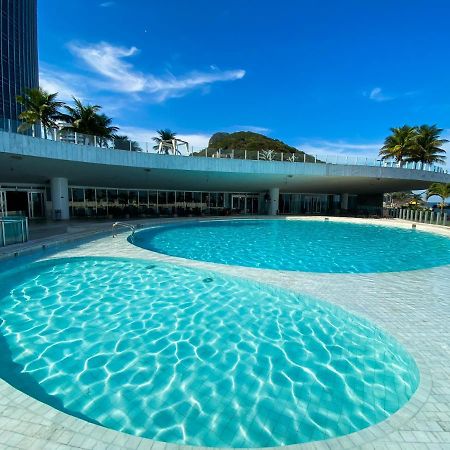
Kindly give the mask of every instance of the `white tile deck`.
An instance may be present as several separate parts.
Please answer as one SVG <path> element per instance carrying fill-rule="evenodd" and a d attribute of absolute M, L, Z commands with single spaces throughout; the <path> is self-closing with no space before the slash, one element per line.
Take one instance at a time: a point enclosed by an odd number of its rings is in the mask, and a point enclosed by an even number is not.
<path fill-rule="evenodd" d="M 373 274 L 318 274 L 233 267 L 169 257 L 137 248 L 128 243 L 124 233 L 115 238 L 103 237 L 89 243 L 83 243 L 72 249 L 58 252 L 49 257 L 97 256 L 127 257 L 170 262 L 186 266 L 212 270 L 272 284 L 311 295 L 333 303 L 370 320 L 397 338 L 415 358 L 421 373 L 421 382 L 412 399 L 396 413 L 383 422 L 356 433 L 339 438 L 306 444 L 289 446 L 290 450 L 311 450 L 359 448 L 364 449 L 450 449 L 450 265 L 417 271 Z M 95 425 L 67 415 L 35 400 L 0 380 L 0 449 L 92 449 L 193 450 L 193 447 L 172 445 L 131 436 Z M 449 228 L 418 224 L 420 229 L 450 236 Z M 377 220 L 373 223 L 411 228 L 410 222 Z M 359 220 L 330 218 L 332 220 Z"/>

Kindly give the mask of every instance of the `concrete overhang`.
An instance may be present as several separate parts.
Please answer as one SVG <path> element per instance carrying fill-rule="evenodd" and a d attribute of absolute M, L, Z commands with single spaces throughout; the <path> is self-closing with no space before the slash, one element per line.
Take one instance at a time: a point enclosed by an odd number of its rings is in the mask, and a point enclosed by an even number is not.
<path fill-rule="evenodd" d="M 425 189 L 433 182 L 450 183 L 450 174 L 399 168 L 348 165 L 258 161 L 163 155 L 107 149 L 45 140 L 0 131 L 0 183 L 30 183 L 45 184 L 53 177 L 67 177 L 70 185 L 140 189 L 156 189 L 252 192 L 264 191 L 272 187 L 279 187 L 281 192 L 340 193 L 377 193 L 406 190 Z"/>

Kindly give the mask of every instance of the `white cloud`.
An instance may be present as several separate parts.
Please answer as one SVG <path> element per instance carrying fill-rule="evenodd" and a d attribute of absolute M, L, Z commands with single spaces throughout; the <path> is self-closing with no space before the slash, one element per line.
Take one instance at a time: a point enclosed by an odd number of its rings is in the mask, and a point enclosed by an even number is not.
<path fill-rule="evenodd" d="M 115 1 L 106 1 L 101 3 L 98 5 L 101 7 L 110 7 L 115 5 Z"/>
<path fill-rule="evenodd" d="M 238 131 L 248 131 L 256 133 L 264 134 L 268 134 L 271 130 L 268 128 L 260 126 L 244 125 L 236 125 L 229 128 L 229 130 L 233 132 Z"/>
<path fill-rule="evenodd" d="M 393 99 L 393 97 L 385 95 L 380 87 L 376 87 L 372 89 L 368 95 L 369 99 L 370 99 L 377 102 L 381 102 L 388 101 Z"/>
<path fill-rule="evenodd" d="M 133 66 L 123 60 L 137 54 L 139 50 L 135 47 L 126 48 L 112 46 L 106 43 L 102 43 L 93 45 L 83 46 L 72 43 L 68 45 L 71 52 L 81 59 L 85 64 L 89 68 L 104 78 L 107 82 L 104 87 L 114 91 L 125 92 L 141 92 L 145 86 L 146 80 L 144 75 L 133 71 Z"/>
<path fill-rule="evenodd" d="M 353 143 L 341 140 L 336 141 L 318 140 L 305 142 L 296 147 L 309 154 L 326 155 L 343 155 L 369 157 L 376 158 L 382 145 L 382 143 Z"/>
<path fill-rule="evenodd" d="M 149 142 L 149 149 L 153 145 L 152 138 L 158 134 L 156 130 L 142 128 L 138 127 L 124 126 L 120 126 L 120 134 L 129 136 L 129 138 L 144 144 L 144 143 Z M 179 139 L 187 141 L 189 143 L 190 149 L 196 151 L 204 148 L 208 146 L 210 135 L 201 133 L 195 134 L 194 133 L 188 134 L 179 133 L 177 136 Z M 142 147 L 145 148 L 145 145 Z"/>
<path fill-rule="evenodd" d="M 381 87 L 374 87 L 371 91 L 367 91 L 363 92 L 363 95 L 373 101 L 378 102 L 385 102 L 394 100 L 399 99 L 406 99 L 414 97 L 421 94 L 419 90 L 408 91 L 402 93 L 396 92 L 395 94 L 389 93 L 387 95 Z"/>
<path fill-rule="evenodd" d="M 86 94 L 85 90 L 86 86 L 83 77 L 61 71 L 53 68 L 44 64 L 40 64 L 40 71 L 39 76 L 40 86 L 45 90 L 51 93 L 57 92 L 60 99 L 66 101 L 71 100 L 73 96 L 79 98 L 83 98 Z"/>
<path fill-rule="evenodd" d="M 106 42 L 95 44 L 82 45 L 73 43 L 69 44 L 69 48 L 74 55 L 81 59 L 85 66 L 97 75 L 97 79 L 92 80 L 86 77 L 86 82 L 100 89 L 124 93 L 132 93 L 145 95 L 154 101 L 161 102 L 169 98 L 180 97 L 199 87 L 205 88 L 216 82 L 239 80 L 245 76 L 245 70 L 229 70 L 221 71 L 214 66 L 207 72 L 195 71 L 182 76 L 176 76 L 171 73 L 161 76 L 136 70 L 128 60 L 139 52 L 135 46 L 129 48 L 112 45 Z"/>

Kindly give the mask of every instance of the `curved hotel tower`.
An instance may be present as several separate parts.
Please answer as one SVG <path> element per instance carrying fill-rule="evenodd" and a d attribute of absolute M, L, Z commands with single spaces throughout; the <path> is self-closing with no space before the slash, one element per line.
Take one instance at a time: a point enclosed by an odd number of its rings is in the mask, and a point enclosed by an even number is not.
<path fill-rule="evenodd" d="M 37 21 L 37 0 L 0 0 L 1 10 L 0 33 L 1 39 L 0 43 L 1 65 L 0 104 L 0 119 L 11 119 L 16 120 L 21 111 L 20 105 L 16 102 L 17 95 L 21 95 L 25 89 L 39 86 L 38 75 Z"/>

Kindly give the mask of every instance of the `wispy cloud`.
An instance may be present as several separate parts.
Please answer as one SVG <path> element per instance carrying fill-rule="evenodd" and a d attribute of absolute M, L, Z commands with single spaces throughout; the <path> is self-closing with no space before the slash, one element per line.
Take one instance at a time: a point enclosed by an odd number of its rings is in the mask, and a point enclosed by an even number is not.
<path fill-rule="evenodd" d="M 65 72 L 48 65 L 41 63 L 39 77 L 41 87 L 51 93 L 58 92 L 59 98 L 65 101 L 71 100 L 72 96 L 75 96 L 79 98 L 84 98 L 86 94 L 86 84 L 84 78 L 77 75 Z"/>
<path fill-rule="evenodd" d="M 233 132 L 240 131 L 248 131 L 256 133 L 264 134 L 268 134 L 271 130 L 269 128 L 260 126 L 246 125 L 235 125 L 228 128 L 227 131 Z"/>
<path fill-rule="evenodd" d="M 136 70 L 134 66 L 129 62 L 130 58 L 138 54 L 139 50 L 135 47 L 128 47 L 115 46 L 106 42 L 95 44 L 81 44 L 73 43 L 69 44 L 70 51 L 82 61 L 85 67 L 95 74 L 96 78 L 92 79 L 86 78 L 87 83 L 100 89 L 123 93 L 132 93 L 144 95 L 152 101 L 161 102 L 169 98 L 181 97 L 197 88 L 205 88 L 210 86 L 214 83 L 239 80 L 245 76 L 245 70 L 228 70 L 222 71 L 214 66 L 207 72 L 197 70 L 184 75 L 178 76 L 168 72 L 161 76 Z"/>
<path fill-rule="evenodd" d="M 115 5 L 115 1 L 104 1 L 106 2 L 102 2 L 98 5 L 101 7 L 110 7 Z"/>
<path fill-rule="evenodd" d="M 297 146 L 300 149 L 305 152 L 310 154 L 327 155 L 333 155 L 338 154 L 371 157 L 376 157 L 383 143 L 376 142 L 368 143 L 357 143 L 340 140 L 335 141 L 323 140 L 318 140 L 306 141 Z"/>
<path fill-rule="evenodd" d="M 392 93 L 391 91 L 388 95 L 381 87 L 375 87 L 369 91 L 364 91 L 362 95 L 375 102 L 386 102 L 399 99 L 405 99 L 415 97 L 421 93 L 419 90 L 415 90 L 404 92 L 398 92 Z"/>
<path fill-rule="evenodd" d="M 368 98 L 376 102 L 382 102 L 389 101 L 394 99 L 394 97 L 386 95 L 383 91 L 381 87 L 375 87 L 367 94 Z"/>
<path fill-rule="evenodd" d="M 40 64 L 40 86 L 47 91 L 53 93 L 58 92 L 58 99 L 71 104 L 73 96 L 87 103 L 96 104 L 101 105 L 106 113 L 115 117 L 121 117 L 138 106 L 135 103 L 131 102 L 127 96 L 117 95 L 112 95 L 108 93 L 100 93 L 87 84 L 86 77 L 62 71 L 47 65 Z"/>
<path fill-rule="evenodd" d="M 101 76 L 100 80 L 96 79 L 95 82 L 101 84 L 104 88 L 120 92 L 140 92 L 144 89 L 146 81 L 144 75 L 134 70 L 131 64 L 123 60 L 137 54 L 139 50 L 135 47 L 126 48 L 103 43 L 83 46 L 75 43 L 70 43 L 69 48 L 72 53 L 82 60 L 85 66 L 97 74 Z"/>

